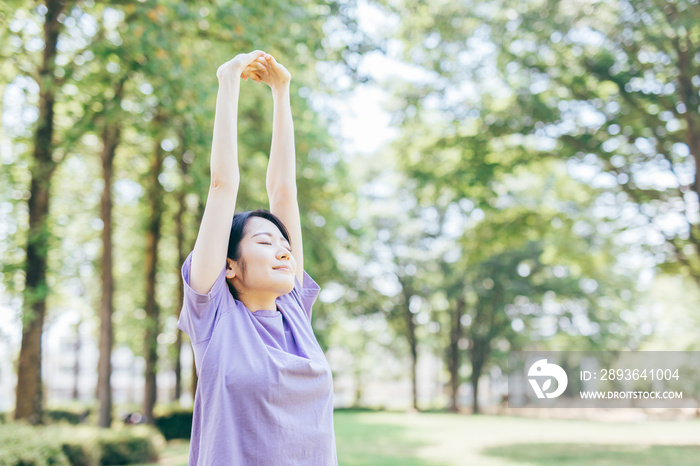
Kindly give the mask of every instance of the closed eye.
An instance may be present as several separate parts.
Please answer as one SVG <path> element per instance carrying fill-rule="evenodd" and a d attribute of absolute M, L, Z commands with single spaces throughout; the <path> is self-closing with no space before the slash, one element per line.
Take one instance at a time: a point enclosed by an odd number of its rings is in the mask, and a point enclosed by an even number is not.
<path fill-rule="evenodd" d="M 269 242 L 261 242 L 258 244 L 271 245 L 273 244 Z M 285 246 L 285 250 L 286 248 L 290 253 L 292 252 L 291 248 L 289 248 Z"/>
<path fill-rule="evenodd" d="M 259 244 L 267 244 L 268 246 L 272 246 L 272 243 L 268 242 L 266 242 L 263 241 L 258 243 Z M 285 249 L 291 253 L 292 251 L 292 249 L 285 246 L 284 249 Z"/>

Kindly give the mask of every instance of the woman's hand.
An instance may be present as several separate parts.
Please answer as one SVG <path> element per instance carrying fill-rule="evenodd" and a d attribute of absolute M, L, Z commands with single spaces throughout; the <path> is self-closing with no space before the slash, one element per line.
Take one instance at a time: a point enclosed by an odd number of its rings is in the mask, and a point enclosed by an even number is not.
<path fill-rule="evenodd" d="M 274 57 L 268 54 L 265 54 L 253 60 L 244 71 L 243 78 L 245 80 L 249 77 L 253 79 L 257 82 L 263 82 L 274 90 L 283 87 L 288 86 L 291 80 L 291 75 L 287 69 L 276 61 Z"/>
<path fill-rule="evenodd" d="M 266 67 L 266 62 L 264 55 L 257 58 L 249 64 L 248 64 L 241 74 L 241 78 L 246 81 L 250 78 L 260 84 L 263 76 L 269 74 Z"/>
<path fill-rule="evenodd" d="M 267 53 L 257 50 L 249 53 L 240 54 L 220 66 L 217 71 L 217 77 L 220 83 L 221 82 L 228 79 L 241 77 L 242 76 L 246 79 L 248 74 L 247 69 L 257 59 L 265 56 Z M 264 73 L 265 69 L 262 65 L 261 66 L 253 69 Z"/>

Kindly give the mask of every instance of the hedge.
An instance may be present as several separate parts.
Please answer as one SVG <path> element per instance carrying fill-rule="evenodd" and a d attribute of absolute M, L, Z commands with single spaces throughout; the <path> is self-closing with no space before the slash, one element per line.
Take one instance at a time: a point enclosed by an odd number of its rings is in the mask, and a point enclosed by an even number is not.
<path fill-rule="evenodd" d="M 158 449 L 163 443 L 162 437 L 153 429 L 146 426 L 130 426 L 119 429 L 101 429 L 94 427 L 74 427 L 69 425 L 39 426 L 32 426 L 21 423 L 0 424 L 0 466 L 41 466 L 46 465 L 65 466 L 82 466 L 119 465 L 154 462 L 158 460 Z"/>
<path fill-rule="evenodd" d="M 64 422 L 75 425 L 81 424 L 86 420 L 90 413 L 90 408 L 79 408 L 63 407 L 61 408 L 45 409 L 42 414 L 43 423 L 46 424 L 60 423 Z"/>
<path fill-rule="evenodd" d="M 168 412 L 164 412 L 155 417 L 155 424 L 165 438 L 166 440 L 177 439 L 190 439 L 192 426 L 193 414 L 192 410 L 180 409 L 174 409 Z"/>

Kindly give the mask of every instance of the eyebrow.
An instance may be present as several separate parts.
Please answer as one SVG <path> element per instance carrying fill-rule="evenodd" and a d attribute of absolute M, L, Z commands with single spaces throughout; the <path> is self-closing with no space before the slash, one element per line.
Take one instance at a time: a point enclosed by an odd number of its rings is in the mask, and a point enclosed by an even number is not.
<path fill-rule="evenodd" d="M 267 232 L 261 232 L 257 233 L 252 236 L 253 238 L 260 235 L 266 235 L 272 238 L 273 236 L 271 233 Z M 283 236 L 281 236 L 281 239 L 285 241 L 289 244 L 292 244 Z"/>

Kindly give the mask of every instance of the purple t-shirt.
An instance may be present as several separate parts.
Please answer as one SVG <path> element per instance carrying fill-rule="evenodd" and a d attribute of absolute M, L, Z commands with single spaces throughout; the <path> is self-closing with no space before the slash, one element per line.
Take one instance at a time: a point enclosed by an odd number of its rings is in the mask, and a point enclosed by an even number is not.
<path fill-rule="evenodd" d="M 225 265 L 208 294 L 197 293 L 190 286 L 192 252 L 183 263 L 184 301 L 178 325 L 192 340 L 199 379 L 195 398 L 189 460 L 189 465 L 217 466 L 222 465 L 312 465 L 316 466 L 337 465 L 333 415 L 333 384 L 330 366 L 314 335 L 310 321 L 313 304 L 321 289 L 304 270 L 303 285 L 295 278 L 294 290 L 276 299 L 277 310 L 261 310 L 253 313 L 231 295 L 226 281 Z"/>

